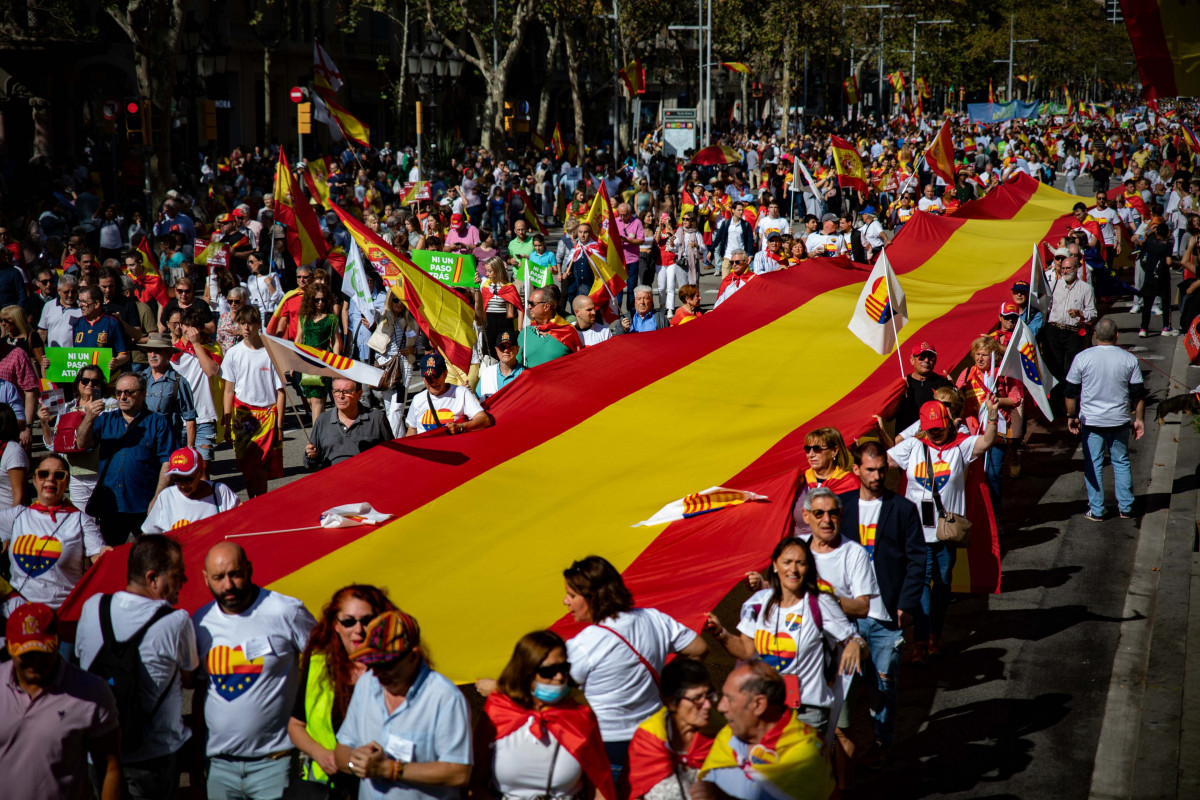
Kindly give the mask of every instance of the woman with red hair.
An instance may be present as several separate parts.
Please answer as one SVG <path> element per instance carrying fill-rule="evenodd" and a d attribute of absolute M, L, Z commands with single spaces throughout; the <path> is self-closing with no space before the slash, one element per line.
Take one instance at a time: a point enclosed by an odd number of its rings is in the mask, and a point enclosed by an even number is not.
<path fill-rule="evenodd" d="M 302 752 L 300 779 L 326 786 L 330 798 L 357 798 L 360 780 L 351 775 L 339 774 L 334 757 L 337 730 L 341 727 L 357 681 L 368 670 L 365 664 L 351 661 L 347 655 L 362 645 L 367 627 L 376 616 L 396 608 L 383 591 L 371 585 L 350 585 L 336 591 L 310 635 L 308 644 L 302 656 L 300 685 L 288 730 L 292 742 Z"/>

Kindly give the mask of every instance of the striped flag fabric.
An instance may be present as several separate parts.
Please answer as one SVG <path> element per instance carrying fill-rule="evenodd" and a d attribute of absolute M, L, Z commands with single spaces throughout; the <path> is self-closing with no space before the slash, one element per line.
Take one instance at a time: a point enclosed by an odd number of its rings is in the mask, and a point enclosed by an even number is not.
<path fill-rule="evenodd" d="M 339 70 L 329 55 L 319 43 L 314 40 L 314 86 L 337 92 L 343 85 Z"/>
<path fill-rule="evenodd" d="M 371 230 L 339 207 L 333 207 L 370 265 L 392 285 L 392 290 L 404 303 L 422 331 L 448 363 L 465 373 L 469 371 L 476 337 L 474 308 L 461 296 L 413 263 L 405 256 L 395 250 Z"/>
<path fill-rule="evenodd" d="M 525 219 L 531 228 L 544 236 L 548 235 L 548 230 L 538 217 L 533 203 L 526 192 L 522 189 L 517 189 L 517 194 L 521 198 L 524 208 L 523 214 Z"/>
<path fill-rule="evenodd" d="M 281 147 L 276 171 L 274 189 L 274 219 L 285 227 L 286 245 L 289 253 L 297 265 L 310 265 L 328 253 L 328 246 L 312 207 L 302 192 L 287 160 L 285 149 Z"/>
<path fill-rule="evenodd" d="M 628 275 L 625 264 L 623 247 L 619 235 L 613 207 L 604 184 L 600 182 L 598 192 L 591 207 L 587 221 L 597 241 L 605 247 L 604 259 L 592 258 L 589 250 L 589 261 L 595 276 L 592 288 L 589 294 L 599 311 L 603 311 L 604 319 L 611 324 L 617 317 L 616 298 L 626 285 Z"/>
<path fill-rule="evenodd" d="M 552 137 L 552 142 L 555 158 L 562 158 L 565 151 L 563 138 L 561 133 L 560 124 L 556 121 L 554 131 Z"/>
<path fill-rule="evenodd" d="M 908 322 L 906 298 L 892 268 L 885 248 L 875 265 L 860 294 L 848 327 L 862 342 L 881 355 L 890 353 L 896 348 L 898 331 Z"/>
<path fill-rule="evenodd" d="M 752 492 L 720 487 L 711 487 L 705 490 L 687 495 L 664 506 L 647 520 L 636 523 L 633 527 L 650 526 L 664 524 L 722 510 L 755 501 L 768 501 L 766 496 Z"/>
<path fill-rule="evenodd" d="M 720 62 L 720 65 L 729 71 L 744 74 L 748 74 L 752 71 L 746 63 L 738 62 Z"/>
<path fill-rule="evenodd" d="M 955 166 L 953 141 L 951 135 L 949 120 L 945 120 L 938 134 L 929 145 L 925 152 L 925 160 L 931 171 L 941 178 L 952 188 L 955 184 Z"/>
<path fill-rule="evenodd" d="M 635 58 L 627 65 L 622 69 L 619 70 L 619 76 L 623 82 L 627 90 L 628 94 L 631 98 L 636 95 L 645 93 L 645 71 L 639 59 Z"/>
<path fill-rule="evenodd" d="M 314 114 L 323 105 L 321 121 L 326 121 L 331 127 L 335 125 L 346 138 L 363 147 L 369 147 L 369 139 L 370 129 L 368 125 L 353 115 L 338 103 L 334 95 L 330 90 L 318 88 L 314 97 Z"/>
<path fill-rule="evenodd" d="M 146 276 L 160 276 L 159 263 L 157 258 L 153 253 L 150 245 L 148 236 L 142 236 L 135 248 L 135 249 L 143 261 Z"/>
<path fill-rule="evenodd" d="M 852 143 L 836 136 L 830 136 L 839 188 L 849 188 L 864 192 L 869 190 L 866 178 L 866 172 L 860 156 Z"/>
<path fill-rule="evenodd" d="M 262 338 L 271 359 L 282 379 L 285 372 L 297 372 L 334 378 L 347 378 L 372 387 L 377 386 L 383 375 L 383 370 L 360 361 L 317 348 L 292 342 L 263 332 Z"/>
<path fill-rule="evenodd" d="M 325 208 L 329 208 L 330 192 L 328 181 L 330 170 L 330 158 L 326 156 L 310 160 L 305 164 L 304 178 L 310 197 Z"/>

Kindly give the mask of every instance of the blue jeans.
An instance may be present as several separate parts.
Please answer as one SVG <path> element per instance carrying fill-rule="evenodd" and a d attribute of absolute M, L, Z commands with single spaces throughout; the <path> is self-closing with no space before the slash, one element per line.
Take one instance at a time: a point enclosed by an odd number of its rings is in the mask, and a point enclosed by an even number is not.
<path fill-rule="evenodd" d="M 1007 447 L 1006 441 L 997 437 L 995 444 L 985 452 L 985 477 L 993 505 L 993 511 L 998 514 L 1001 498 L 1000 490 L 1002 474 Z"/>
<path fill-rule="evenodd" d="M 605 741 L 603 744 L 610 763 L 611 772 L 614 784 L 617 784 L 622 772 L 628 764 L 628 752 L 631 741 L 623 741 L 615 742 Z"/>
<path fill-rule="evenodd" d="M 1084 458 L 1084 477 L 1090 511 L 1094 516 L 1104 516 L 1106 499 L 1103 483 L 1103 470 L 1106 453 L 1111 460 L 1114 476 L 1114 487 L 1119 511 L 1127 514 L 1132 508 L 1134 499 L 1128 451 L 1129 424 L 1116 427 L 1097 427 L 1083 426 L 1082 439 Z"/>
<path fill-rule="evenodd" d="M 196 427 L 195 446 L 205 461 L 212 461 L 214 457 L 214 452 L 217 442 L 217 426 L 215 421 L 197 423 Z"/>
<path fill-rule="evenodd" d="M 940 638 L 951 594 L 950 590 L 954 565 L 956 560 L 956 548 L 940 541 L 927 544 L 927 558 L 925 572 L 925 582 L 921 598 L 921 613 L 915 618 L 915 636 L 917 642 Z"/>
<path fill-rule="evenodd" d="M 214 757 L 210 761 L 207 783 L 207 800 L 280 800 L 288 786 L 290 758 L 262 759 L 251 761 L 232 761 Z"/>
<path fill-rule="evenodd" d="M 866 640 L 876 672 L 876 683 L 881 699 L 871 704 L 870 712 L 872 717 L 876 739 L 885 746 L 890 746 L 893 738 L 897 702 L 900 650 L 903 643 L 903 631 L 899 628 L 891 631 L 873 618 L 864 618 L 856 621 L 860 635 Z"/>

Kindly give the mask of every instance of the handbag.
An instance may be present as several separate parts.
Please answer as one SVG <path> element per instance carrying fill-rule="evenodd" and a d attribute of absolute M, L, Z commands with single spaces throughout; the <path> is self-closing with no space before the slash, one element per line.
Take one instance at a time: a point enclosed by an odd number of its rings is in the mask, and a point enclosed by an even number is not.
<path fill-rule="evenodd" d="M 929 447 L 923 442 L 927 472 L 938 517 L 936 529 L 936 536 L 938 541 L 958 547 L 967 547 L 969 543 L 972 524 L 966 517 L 946 510 L 942 503 L 935 479 Z"/>
<path fill-rule="evenodd" d="M 56 423 L 52 446 L 52 452 L 63 454 L 68 454 L 86 452 L 86 449 L 79 446 L 77 440 L 77 431 L 84 418 L 84 411 L 72 411 L 60 415 Z"/>
<path fill-rule="evenodd" d="M 376 387 L 381 390 L 385 390 L 393 388 L 402 379 L 401 362 L 405 356 L 398 354 L 383 367 L 383 373 Z"/>
<path fill-rule="evenodd" d="M 382 354 L 386 353 L 389 344 L 391 340 L 394 323 L 389 314 L 385 315 L 372 333 L 367 344 L 369 349 L 377 353 Z"/>

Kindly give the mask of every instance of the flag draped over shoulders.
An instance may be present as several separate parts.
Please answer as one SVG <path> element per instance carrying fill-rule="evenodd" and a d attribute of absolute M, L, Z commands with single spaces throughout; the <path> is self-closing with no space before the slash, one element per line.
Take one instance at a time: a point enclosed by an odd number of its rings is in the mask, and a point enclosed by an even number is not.
<path fill-rule="evenodd" d="M 758 744 L 746 747 L 747 753 L 743 758 L 734 746 L 732 732 L 728 726 L 722 729 L 716 738 L 699 774 L 701 781 L 721 769 L 737 769 L 777 800 L 826 800 L 837 790 L 831 767 L 824 751 L 824 746 L 816 730 L 796 718 L 793 711 L 788 710 Z"/>
<path fill-rule="evenodd" d="M 654 787 L 681 767 L 696 769 L 702 767 L 713 746 L 713 739 L 697 731 L 686 753 L 678 753 L 672 749 L 669 738 L 667 709 L 663 707 L 639 726 L 630 742 L 628 767 L 630 788 L 629 797 L 635 800 L 644 796 Z"/>

